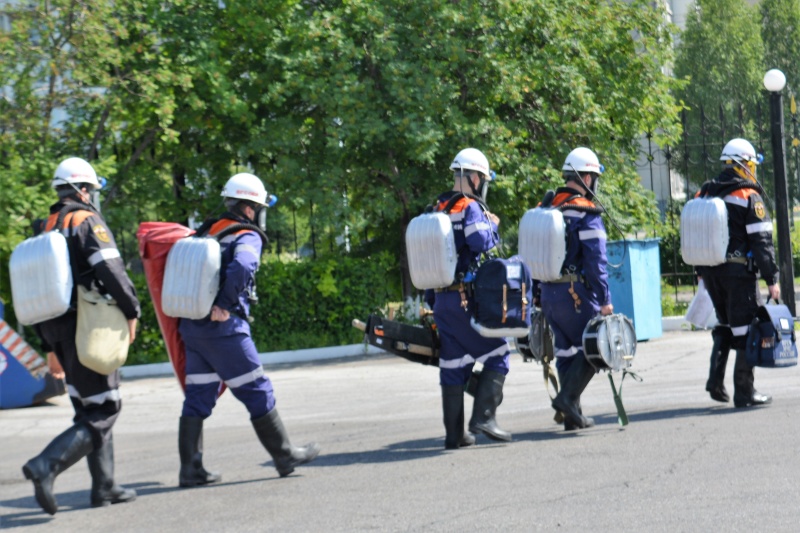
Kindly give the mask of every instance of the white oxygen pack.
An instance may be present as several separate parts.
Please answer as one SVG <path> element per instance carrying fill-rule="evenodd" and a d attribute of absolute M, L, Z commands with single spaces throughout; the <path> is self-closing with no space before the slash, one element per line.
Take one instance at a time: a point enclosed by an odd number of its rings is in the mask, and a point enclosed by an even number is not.
<path fill-rule="evenodd" d="M 559 279 L 562 275 L 562 269 L 566 256 L 566 227 L 562 212 L 556 208 L 537 207 L 527 211 L 520 221 L 518 237 L 519 241 L 519 254 L 528 266 L 533 279 L 546 282 Z"/>
<path fill-rule="evenodd" d="M 9 270 L 14 308 L 17 319 L 22 325 L 32 325 L 61 316 L 69 310 L 73 291 L 73 279 L 66 237 L 56 229 L 22 241 L 13 251 L 9 263 Z"/>
<path fill-rule="evenodd" d="M 725 203 L 720 197 L 704 197 L 691 199 L 684 207 L 681 214 L 681 253 L 683 261 L 688 265 L 699 266 L 716 266 L 725 262 L 729 240 L 728 215 Z"/>
<path fill-rule="evenodd" d="M 201 319 L 208 316 L 219 289 L 221 262 L 221 246 L 215 237 L 197 237 L 191 236 L 179 240 L 173 245 L 168 254 L 164 274 L 162 289 L 162 309 L 165 315 L 178 318 Z"/>
<path fill-rule="evenodd" d="M 410 277 L 413 284 L 417 289 L 433 289 L 446 287 L 453 284 L 458 257 L 452 224 L 448 215 L 444 212 L 435 212 L 420 215 L 411 220 L 407 228 L 405 237 Z"/>

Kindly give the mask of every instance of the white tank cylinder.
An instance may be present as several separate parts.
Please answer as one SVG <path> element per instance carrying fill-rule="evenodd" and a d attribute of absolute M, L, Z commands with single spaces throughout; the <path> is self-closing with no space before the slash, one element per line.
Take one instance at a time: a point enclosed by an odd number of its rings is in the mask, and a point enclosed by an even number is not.
<path fill-rule="evenodd" d="M 566 228 L 563 215 L 559 209 L 537 207 L 527 211 L 519 223 L 519 254 L 528 266 L 533 279 L 541 281 L 553 281 L 561 277 L 563 264 L 566 256 Z"/>
<path fill-rule="evenodd" d="M 9 269 L 14 309 L 18 321 L 24 325 L 36 324 L 62 315 L 69 310 L 73 289 L 73 278 L 66 238 L 59 231 L 50 231 L 25 240 L 14 249 L 10 258 Z"/>
<path fill-rule="evenodd" d="M 685 204 L 681 214 L 681 253 L 683 261 L 688 265 L 699 266 L 715 266 L 725 262 L 729 240 L 728 217 L 727 209 L 723 200 L 717 197 L 694 198 Z"/>
<path fill-rule="evenodd" d="M 447 214 L 440 212 L 423 214 L 412 219 L 407 228 L 405 237 L 410 276 L 413 284 L 417 289 L 432 289 L 446 287 L 453 284 L 458 257 L 455 242 L 452 224 Z"/>
<path fill-rule="evenodd" d="M 166 263 L 162 288 L 162 310 L 167 316 L 194 319 L 201 319 L 208 316 L 219 289 L 221 262 L 221 247 L 215 238 L 187 237 L 177 241 L 169 252 Z"/>

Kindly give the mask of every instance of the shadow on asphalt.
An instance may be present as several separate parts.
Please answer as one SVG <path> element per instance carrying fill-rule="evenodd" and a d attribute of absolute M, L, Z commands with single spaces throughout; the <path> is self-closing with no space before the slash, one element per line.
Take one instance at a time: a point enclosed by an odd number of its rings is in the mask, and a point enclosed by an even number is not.
<path fill-rule="evenodd" d="M 401 461 L 409 461 L 437 455 L 444 453 L 444 438 L 436 438 L 411 440 L 391 444 L 383 448 L 372 450 L 343 453 L 323 453 L 315 459 L 311 467 L 332 467 L 345 465 L 362 464 L 387 463 Z M 271 466 L 273 462 L 267 461 L 262 466 Z"/>
<path fill-rule="evenodd" d="M 551 429 L 545 429 L 521 433 L 519 432 L 514 433 L 514 441 L 538 441 L 577 437 L 599 431 L 623 430 L 619 424 L 617 414 L 606 414 L 604 415 L 591 415 L 595 422 L 595 427 L 583 430 L 569 431 L 564 431 L 562 426 L 554 423 Z M 726 415 L 739 414 L 750 409 L 736 409 L 730 404 L 726 405 L 720 404 L 707 407 L 695 408 L 671 409 L 650 412 L 628 413 L 629 426 L 638 422 L 647 422 L 668 419 Z M 761 409 L 759 406 L 751 409 Z"/>
<path fill-rule="evenodd" d="M 47 514 L 40 508 L 34 497 L 33 485 L 26 480 L 23 485 L 26 496 L 8 500 L 0 501 L 0 506 L 12 509 L 23 509 L 22 511 L 0 516 L 0 529 L 7 529 L 31 526 L 47 523 L 56 518 Z M 56 516 L 72 512 L 90 509 L 90 490 L 85 490 L 59 493 L 56 488 L 56 497 L 58 508 Z M 161 490 L 157 488 L 153 491 L 147 487 L 161 484 L 153 482 L 143 482 L 139 483 L 126 483 L 124 487 L 136 489 L 138 497 L 152 492 L 164 492 L 166 488 Z M 171 490 L 177 489 L 174 486 Z"/>
<path fill-rule="evenodd" d="M 629 421 L 632 423 L 639 421 L 654 421 L 658 420 L 691 417 L 715 416 L 739 414 L 747 411 L 761 408 L 756 407 L 745 409 L 740 409 L 734 408 L 732 404 L 724 404 L 718 403 L 707 407 L 701 407 L 677 409 L 670 409 L 657 411 L 633 413 L 628 415 Z M 616 423 L 616 416 L 608 416 L 609 419 Z"/>

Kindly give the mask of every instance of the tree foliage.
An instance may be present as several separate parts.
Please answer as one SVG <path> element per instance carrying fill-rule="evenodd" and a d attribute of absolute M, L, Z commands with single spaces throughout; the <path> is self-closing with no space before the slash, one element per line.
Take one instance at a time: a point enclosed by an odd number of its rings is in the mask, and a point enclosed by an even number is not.
<path fill-rule="evenodd" d="M 677 92 L 678 97 L 689 109 L 687 122 L 701 125 L 697 131 L 685 132 L 694 138 L 686 153 L 677 152 L 676 167 L 687 173 L 691 182 L 697 184 L 713 177 L 719 171 L 718 159 L 721 149 L 730 138 L 743 137 L 752 140 L 754 145 L 758 145 L 758 123 L 759 105 L 763 98 L 764 50 L 757 8 L 748 4 L 745 0 L 697 0 L 696 9 L 689 13 L 677 52 L 674 71 L 676 78 L 688 80 L 687 84 Z"/>
<path fill-rule="evenodd" d="M 246 0 L 222 3 L 197 0 L 124 0 L 88 2 L 44 0 L 3 8 L 12 20 L 11 30 L 0 34 L 0 154 L 0 204 L 8 220 L 0 230 L 0 264 L 29 230 L 31 219 L 43 216 L 55 196 L 49 191 L 50 175 L 60 159 L 73 154 L 88 159 L 108 181 L 102 209 L 130 261 L 135 257 L 134 231 L 139 222 L 153 219 L 188 221 L 220 210 L 219 189 L 234 171 L 253 170 L 281 200 L 269 217 L 273 252 L 286 253 L 312 240 L 317 253 L 338 255 L 346 228 L 356 257 L 389 250 L 403 271 L 403 233 L 409 220 L 451 183 L 449 163 L 458 150 L 471 145 L 484 151 L 500 177 L 488 196 L 491 207 L 501 217 L 503 234 L 512 235 L 522 214 L 560 181 L 560 166 L 569 150 L 580 144 L 594 148 L 608 169 L 601 189 L 625 232 L 656 220 L 652 197 L 641 188 L 633 166 L 639 135 L 650 131 L 666 142 L 678 136 L 677 106 L 670 93 L 677 85 L 663 68 L 671 62 L 670 34 L 662 15 L 645 0 L 504 0 L 469 2 L 445 0 Z M 7 275 L 3 273 L 0 295 L 8 300 Z M 403 294 L 412 290 L 407 275 L 403 275 Z"/>

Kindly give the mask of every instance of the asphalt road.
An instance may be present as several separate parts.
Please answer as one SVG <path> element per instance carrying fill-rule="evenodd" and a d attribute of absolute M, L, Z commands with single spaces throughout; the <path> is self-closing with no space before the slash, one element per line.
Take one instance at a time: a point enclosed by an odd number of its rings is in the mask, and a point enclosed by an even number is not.
<path fill-rule="evenodd" d="M 386 355 L 266 368 L 276 388 L 279 411 L 295 444 L 318 440 L 324 451 L 314 463 L 298 468 L 294 475 L 281 480 L 255 437 L 245 409 L 226 391 L 205 428 L 205 461 L 207 468 L 223 473 L 219 484 L 193 489 L 178 489 L 177 423 L 183 397 L 173 377 L 126 380 L 123 384 L 124 409 L 115 428 L 117 480 L 140 493 L 136 502 L 99 509 L 89 509 L 90 476 L 84 462 L 78 463 L 55 481 L 60 510 L 53 518 L 40 510 L 19 467 L 70 424 L 71 408 L 66 396 L 39 407 L 0 412 L 0 528 L 11 530 L 75 532 L 212 531 L 640 531 L 654 532 L 763 531 L 798 531 L 800 462 L 798 458 L 800 394 L 797 369 L 756 369 L 756 387 L 776 397 L 769 407 L 741 409 L 711 401 L 704 389 L 711 341 L 709 332 L 672 332 L 639 345 L 633 369 L 644 379 L 640 383 L 626 377 L 622 395 L 631 421 L 627 427 L 619 427 L 606 373 L 597 375 L 582 398 L 584 412 L 597 420 L 596 428 L 566 434 L 554 421 L 540 367 L 514 356 L 498 421 L 515 435 L 512 444 L 496 444 L 481 436 L 476 447 L 444 452 L 437 370 Z M 727 382 L 731 390 L 731 363 Z"/>

